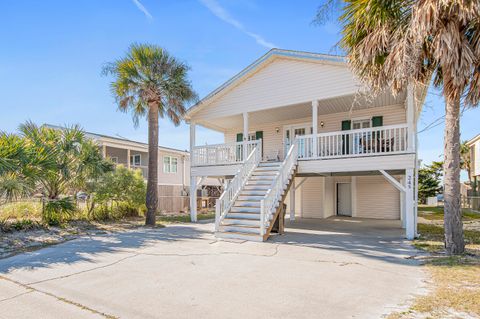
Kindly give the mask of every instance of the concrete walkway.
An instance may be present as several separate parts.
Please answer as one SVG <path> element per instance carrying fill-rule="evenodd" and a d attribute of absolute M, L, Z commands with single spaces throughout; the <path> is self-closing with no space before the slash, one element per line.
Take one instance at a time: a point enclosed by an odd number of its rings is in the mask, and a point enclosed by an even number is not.
<path fill-rule="evenodd" d="M 216 241 L 212 234 L 213 224 L 190 224 L 170 226 L 162 229 L 145 229 L 77 239 L 63 244 L 0 260 L 0 318 L 103 318 L 108 317 L 131 318 L 377 318 L 396 309 L 422 290 L 423 271 L 414 260 L 406 258 L 417 253 L 402 240 L 402 232 L 395 223 L 390 222 L 332 218 L 328 220 L 303 220 L 291 224 L 286 235 L 276 237 L 266 243 Z"/>

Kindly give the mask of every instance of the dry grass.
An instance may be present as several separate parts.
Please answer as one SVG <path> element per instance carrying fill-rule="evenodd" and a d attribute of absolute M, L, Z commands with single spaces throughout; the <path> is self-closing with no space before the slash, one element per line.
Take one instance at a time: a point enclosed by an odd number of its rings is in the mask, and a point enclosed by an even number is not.
<path fill-rule="evenodd" d="M 29 201 L 20 202 L 8 203 L 0 206 L 0 220 L 15 219 L 22 219 L 41 220 L 41 211 L 42 207 L 40 202 Z"/>
<path fill-rule="evenodd" d="M 165 224 L 182 223 L 186 223 L 191 222 L 190 215 L 188 214 L 181 214 L 183 215 L 179 215 L 163 216 L 161 215 L 156 218 L 157 222 L 159 222 Z M 198 220 L 202 220 L 215 219 L 215 213 L 200 213 L 196 216 Z"/>
<path fill-rule="evenodd" d="M 418 231 L 422 236 L 414 241 L 414 245 L 419 249 L 429 252 L 430 256 L 425 261 L 425 266 L 431 277 L 430 291 L 427 295 L 416 298 L 409 310 L 392 314 L 387 318 L 394 319 L 457 318 L 480 318 L 480 231 L 471 229 L 465 229 L 466 253 L 461 256 L 449 256 L 445 254 L 443 241 L 444 233 L 442 222 L 443 214 L 438 211 L 430 212 L 439 218 L 433 218 L 418 224 Z M 473 223 L 479 223 L 477 215 L 465 217 Z M 419 212 L 420 216 L 424 217 L 424 212 Z"/>
<path fill-rule="evenodd" d="M 419 216 L 428 220 L 443 220 L 443 207 L 435 207 L 423 206 L 419 206 L 418 209 L 418 214 Z M 480 220 L 480 213 L 467 209 L 463 209 L 462 212 L 463 221 Z"/>

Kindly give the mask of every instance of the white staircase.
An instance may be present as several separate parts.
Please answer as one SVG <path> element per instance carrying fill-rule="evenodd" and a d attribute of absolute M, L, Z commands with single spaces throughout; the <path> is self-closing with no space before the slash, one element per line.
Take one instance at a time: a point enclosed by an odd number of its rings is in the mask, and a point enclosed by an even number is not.
<path fill-rule="evenodd" d="M 291 147 L 286 159 L 282 162 L 259 162 L 251 168 L 248 174 L 243 174 L 244 178 L 243 183 L 238 183 L 237 177 L 242 173 L 240 170 L 217 202 L 216 225 L 216 237 L 221 238 L 241 239 L 255 241 L 263 241 L 268 238 L 275 219 L 279 217 L 279 212 L 278 207 L 282 202 L 287 191 L 294 176 L 296 165 L 296 144 Z M 232 183 L 242 184 L 232 193 Z M 225 195 L 230 193 L 230 203 L 225 203 Z"/>

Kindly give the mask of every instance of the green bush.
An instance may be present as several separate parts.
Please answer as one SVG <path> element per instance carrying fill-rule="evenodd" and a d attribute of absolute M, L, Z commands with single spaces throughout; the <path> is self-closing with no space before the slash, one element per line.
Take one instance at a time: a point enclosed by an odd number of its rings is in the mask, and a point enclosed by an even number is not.
<path fill-rule="evenodd" d="M 99 205 L 92 210 L 89 216 L 90 220 L 102 221 L 117 220 L 129 217 L 138 217 L 143 216 L 145 209 L 143 204 L 139 206 L 134 205 L 124 202 L 112 204 L 103 204 Z"/>
<path fill-rule="evenodd" d="M 89 219 L 96 220 L 113 220 L 128 217 L 134 217 L 141 216 L 145 210 L 146 185 L 141 172 L 127 169 L 119 164 L 115 171 L 105 174 L 99 179 L 89 185 L 90 192 L 93 194 L 89 209 Z"/>
<path fill-rule="evenodd" d="M 59 199 L 51 199 L 45 201 L 42 213 L 42 218 L 45 223 L 52 226 L 56 226 L 61 224 L 70 219 L 73 215 L 76 209 L 75 203 L 71 197 L 67 197 Z"/>

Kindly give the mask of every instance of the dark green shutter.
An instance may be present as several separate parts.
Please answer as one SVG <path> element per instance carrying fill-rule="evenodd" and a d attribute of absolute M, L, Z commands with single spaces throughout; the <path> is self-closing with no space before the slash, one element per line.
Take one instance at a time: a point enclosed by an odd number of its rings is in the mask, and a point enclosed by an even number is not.
<path fill-rule="evenodd" d="M 351 120 L 345 120 L 343 121 L 342 122 L 341 129 L 344 130 L 350 130 L 351 128 Z"/>
<path fill-rule="evenodd" d="M 371 122 L 372 120 L 372 127 L 379 127 L 383 126 L 383 116 L 373 116 Z M 374 131 L 372 134 L 372 140 L 381 139 L 385 136 L 383 136 L 383 132 L 379 132 L 379 134 L 376 134 L 378 133 Z M 381 145 L 381 142 L 378 142 L 377 145 Z"/>
<path fill-rule="evenodd" d="M 383 116 L 376 116 L 372 117 L 372 127 L 376 127 L 383 126 Z"/>
<path fill-rule="evenodd" d="M 243 140 L 243 133 L 237 133 L 237 142 L 242 142 Z"/>
<path fill-rule="evenodd" d="M 349 148 L 350 142 L 348 136 L 349 135 L 342 135 L 342 155 L 349 154 L 350 146 Z M 351 120 L 343 120 L 341 124 L 341 129 L 344 130 L 351 130 Z"/>

